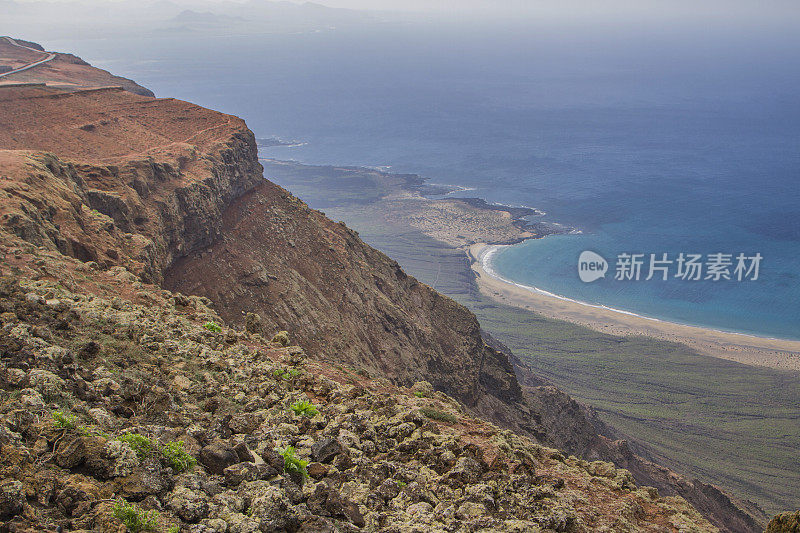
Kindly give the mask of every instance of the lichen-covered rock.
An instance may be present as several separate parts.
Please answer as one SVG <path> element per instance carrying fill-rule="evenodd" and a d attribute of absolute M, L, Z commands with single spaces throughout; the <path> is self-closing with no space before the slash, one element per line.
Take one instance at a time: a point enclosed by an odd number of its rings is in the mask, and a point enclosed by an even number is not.
<path fill-rule="evenodd" d="M 111 428 L 114 424 L 114 420 L 110 414 L 102 407 L 96 407 L 88 410 L 88 416 L 99 426 L 103 428 Z"/>
<path fill-rule="evenodd" d="M 45 398 L 53 398 L 59 395 L 63 390 L 66 382 L 61 378 L 53 373 L 46 370 L 38 369 L 34 369 L 29 372 L 28 377 L 30 385 L 34 388 Z"/>
<path fill-rule="evenodd" d="M 446 476 L 450 480 L 454 480 L 464 484 L 475 483 L 479 478 L 482 472 L 481 465 L 474 459 L 468 456 L 462 456 L 457 459 L 456 463 Z"/>
<path fill-rule="evenodd" d="M 99 453 L 95 455 L 90 447 L 86 462 L 87 470 L 92 473 L 97 477 L 105 479 L 117 477 L 123 477 L 131 474 L 140 461 L 137 455 L 127 443 L 117 440 L 110 440 L 105 443 Z"/>
<path fill-rule="evenodd" d="M 225 478 L 225 484 L 229 487 L 236 487 L 243 482 L 248 481 L 255 481 L 259 479 L 265 479 L 278 474 L 276 470 L 269 465 L 265 464 L 256 464 L 252 462 L 240 462 L 224 468 L 223 474 Z"/>
<path fill-rule="evenodd" d="M 194 491 L 185 487 L 178 487 L 170 494 L 167 506 L 185 521 L 191 523 L 196 523 L 207 516 L 209 509 L 208 497 L 204 494 L 198 491 Z"/>
<path fill-rule="evenodd" d="M 7 519 L 22 512 L 25 502 L 25 495 L 22 483 L 18 480 L 4 479 L 0 483 L 0 519 Z"/>
<path fill-rule="evenodd" d="M 248 312 L 245 317 L 245 330 L 250 333 L 254 334 L 258 334 L 263 333 L 264 325 L 260 315 L 256 313 Z"/>
<path fill-rule="evenodd" d="M 766 528 L 766 533 L 800 533 L 800 511 L 793 512 L 787 512 L 781 513 L 773 517 Z"/>
<path fill-rule="evenodd" d="M 277 343 L 283 346 L 288 346 L 290 342 L 289 337 L 287 331 L 279 331 L 273 336 L 272 341 L 273 343 Z"/>
<path fill-rule="evenodd" d="M 282 531 L 296 531 L 299 526 L 299 518 L 291 502 L 285 493 L 279 488 L 264 482 L 255 482 L 248 487 L 248 492 L 253 493 L 248 511 L 251 517 L 259 520 L 260 530 L 265 533 L 272 533 Z"/>

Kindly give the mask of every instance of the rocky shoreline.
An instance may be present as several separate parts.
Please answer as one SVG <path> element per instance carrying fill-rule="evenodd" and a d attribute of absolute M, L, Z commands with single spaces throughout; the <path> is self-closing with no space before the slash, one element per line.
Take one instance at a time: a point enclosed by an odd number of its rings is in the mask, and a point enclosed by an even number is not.
<path fill-rule="evenodd" d="M 481 242 L 496 244 L 516 244 L 529 239 L 569 231 L 558 226 L 530 219 L 544 215 L 539 210 L 527 207 L 514 207 L 491 203 L 481 198 L 448 196 L 461 189 L 451 186 L 430 184 L 428 179 L 415 174 L 397 174 L 361 167 L 315 166 L 295 162 L 261 158 L 266 174 L 280 183 L 282 176 L 292 180 L 313 175 L 316 190 L 301 190 L 296 192 L 313 203 L 322 190 L 329 196 L 322 201 L 323 206 L 329 203 L 334 206 L 358 205 L 378 217 L 394 224 L 412 226 L 432 237 L 457 247 L 462 247 Z M 335 197 L 336 193 L 353 188 L 352 194 Z"/>

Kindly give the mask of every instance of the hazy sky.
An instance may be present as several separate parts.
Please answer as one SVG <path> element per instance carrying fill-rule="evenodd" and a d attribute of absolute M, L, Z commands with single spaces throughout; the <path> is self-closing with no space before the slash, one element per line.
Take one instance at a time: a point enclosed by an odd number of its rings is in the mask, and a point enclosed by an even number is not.
<path fill-rule="evenodd" d="M 627 24 L 639 21 L 667 25 L 671 23 L 697 25 L 713 25 L 717 23 L 790 27 L 800 23 L 800 0 L 310 0 L 316 3 L 332 7 L 400 12 L 425 12 L 455 20 L 489 20 L 495 18 L 518 20 L 537 19 L 541 21 L 572 21 L 584 24 Z M 155 4 L 158 11 L 167 3 L 178 4 L 181 8 L 201 11 L 214 10 L 214 4 L 230 3 L 267 2 L 269 0 L 139 0 L 140 4 Z M 109 6 L 121 1 L 130 7 L 137 5 L 135 0 L 48 0 L 52 2 L 78 2 L 84 4 Z M 27 4 L 42 0 L 14 0 Z M 290 0 L 296 4 L 303 4 L 306 0 Z"/>
<path fill-rule="evenodd" d="M 317 3 L 332 7 L 381 10 L 414 11 L 440 11 L 444 10 L 463 11 L 526 12 L 561 14 L 605 12 L 614 11 L 624 13 L 649 13 L 655 15 L 666 13 L 716 13 L 721 16 L 728 15 L 742 16 L 749 15 L 768 16 L 781 14 L 800 15 L 800 2 L 796 0 L 312 0 Z M 202 6 L 206 1 L 217 2 L 228 1 L 242 3 L 252 0 L 204 0 L 196 3 L 191 0 L 171 0 L 176 3 L 190 7 L 194 4 Z M 121 0 L 78 0 L 82 3 L 109 4 Z M 14 0 L 21 3 L 42 1 L 40 0 Z M 299 5 L 307 0 L 288 0 Z M 48 1 L 67 2 L 76 0 L 50 0 Z"/>

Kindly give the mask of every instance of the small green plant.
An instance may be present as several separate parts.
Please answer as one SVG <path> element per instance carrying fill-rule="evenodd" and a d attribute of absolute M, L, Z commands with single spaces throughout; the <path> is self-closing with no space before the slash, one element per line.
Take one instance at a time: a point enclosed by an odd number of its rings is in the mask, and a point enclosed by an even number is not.
<path fill-rule="evenodd" d="M 293 368 L 291 369 L 277 369 L 273 371 L 273 376 L 277 379 L 281 379 L 281 378 L 285 380 L 290 381 L 297 377 L 301 374 L 299 370 Z"/>
<path fill-rule="evenodd" d="M 450 423 L 454 423 L 458 420 L 453 414 L 447 413 L 428 407 L 424 407 L 419 410 L 423 415 L 431 419 Z"/>
<path fill-rule="evenodd" d="M 184 449 L 184 441 L 170 441 L 161 450 L 162 455 L 170 467 L 177 473 L 185 472 L 193 469 L 197 462 L 196 459 L 189 454 Z"/>
<path fill-rule="evenodd" d="M 133 504 L 129 504 L 123 499 L 119 499 L 112 509 L 112 513 L 114 517 L 125 525 L 130 533 L 151 532 L 155 532 L 159 531 L 157 519 L 159 514 L 155 511 L 143 511 Z"/>
<path fill-rule="evenodd" d="M 300 400 L 291 405 L 291 409 L 296 415 L 301 416 L 312 417 L 319 413 L 314 405 L 310 402 L 306 400 Z"/>
<path fill-rule="evenodd" d="M 222 327 L 220 325 L 213 321 L 208 321 L 203 324 L 203 327 L 210 332 L 219 333 L 222 331 Z"/>
<path fill-rule="evenodd" d="M 179 526 L 175 525 L 172 526 L 171 526 L 167 529 L 167 533 L 180 533 L 180 529 Z"/>
<path fill-rule="evenodd" d="M 172 441 L 161 447 L 160 447 L 150 439 L 142 435 L 134 433 L 128 433 L 120 436 L 118 440 L 125 442 L 130 446 L 140 459 L 144 459 L 148 457 L 159 457 L 178 474 L 193 469 L 198 461 L 184 450 L 184 441 Z"/>
<path fill-rule="evenodd" d="M 70 414 L 66 414 L 61 411 L 55 411 L 52 413 L 53 423 L 54 427 L 58 429 L 75 429 L 77 426 L 76 417 Z"/>
<path fill-rule="evenodd" d="M 155 452 L 156 448 L 153 442 L 148 438 L 142 435 L 133 433 L 127 433 L 120 436 L 119 440 L 126 443 L 130 446 L 140 459 L 144 459 L 149 456 L 150 456 Z"/>
<path fill-rule="evenodd" d="M 414 394 L 417 398 L 423 398 L 428 396 L 423 392 L 421 391 L 415 391 Z"/>
<path fill-rule="evenodd" d="M 293 473 L 301 475 L 304 479 L 308 477 L 307 469 L 308 461 L 298 458 L 295 453 L 295 449 L 292 445 L 285 448 L 276 450 L 284 457 L 284 470 L 288 473 L 292 474 Z"/>
<path fill-rule="evenodd" d="M 85 437 L 93 437 L 98 436 L 110 441 L 110 436 L 98 428 L 91 426 L 84 426 L 82 425 L 77 427 L 78 432 Z"/>

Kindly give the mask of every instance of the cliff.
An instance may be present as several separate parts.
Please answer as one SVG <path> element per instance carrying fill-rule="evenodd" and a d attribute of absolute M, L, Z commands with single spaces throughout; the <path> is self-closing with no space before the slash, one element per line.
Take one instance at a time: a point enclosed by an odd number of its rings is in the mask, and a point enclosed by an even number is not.
<path fill-rule="evenodd" d="M 149 509 L 167 509 L 176 523 L 221 520 L 230 531 L 250 509 L 263 532 L 281 528 L 267 523 L 275 508 L 260 505 L 265 490 L 270 501 L 296 518 L 288 529 L 310 527 L 311 520 L 376 528 L 409 520 L 406 499 L 420 490 L 404 491 L 397 480 L 378 500 L 366 494 L 393 479 L 431 481 L 417 527 L 453 527 L 458 521 L 504 528 L 593 529 L 623 519 L 638 531 L 652 528 L 714 530 L 679 497 L 665 498 L 638 488 L 625 470 L 564 456 L 540 446 L 553 444 L 591 459 L 617 455 L 645 480 L 641 460 L 598 435 L 582 407 L 552 386 L 521 386 L 508 355 L 485 342 L 474 314 L 405 274 L 394 261 L 364 244 L 352 230 L 331 221 L 263 178 L 252 134 L 240 119 L 172 99 L 155 99 L 116 89 L 65 91 L 48 87 L 0 87 L 0 237 L 4 251 L 3 272 L 16 278 L 7 282 L 3 312 L 4 428 L 3 475 L 11 495 L 6 519 L 36 529 L 49 521 L 102 529 L 111 512 L 107 500 L 118 494 Z M 301 479 L 290 482 L 272 456 L 273 444 L 296 445 L 301 456 L 315 458 L 314 446 L 332 437 L 348 459 L 330 469 L 318 468 L 313 493 Z M 199 474 L 184 475 L 148 452 L 137 461 L 117 437 L 124 432 L 141 433 L 153 442 L 183 441 L 191 457 L 201 459 Z M 300 377 L 278 361 L 294 362 L 300 352 L 267 341 L 277 330 L 287 330 L 315 362 L 313 374 L 329 374 L 357 388 L 322 387 L 312 376 L 284 389 L 283 377 Z M 686 490 L 685 495 L 715 523 L 736 531 L 753 531 L 725 495 Z M 287 416 L 287 408 L 304 397 L 326 406 L 319 421 Z M 513 463 L 480 459 L 499 450 L 526 458 L 527 477 L 511 477 Z M 53 418 L 55 410 L 74 413 L 90 434 L 77 435 Z M 425 433 L 442 430 L 429 419 L 455 425 L 457 448 Z M 472 416 L 479 416 L 539 442 L 522 439 L 522 451 L 495 438 L 517 439 Z M 257 484 L 237 493 L 238 477 L 229 480 L 224 469 L 245 463 L 247 481 Z M 340 497 L 320 512 L 312 512 L 315 492 L 335 490 Z M 148 475 L 157 492 L 129 488 Z M 479 481 L 492 489 L 493 501 L 479 500 Z M 669 472 L 664 488 L 675 488 L 684 479 Z M 234 461 L 228 450 L 244 443 L 248 451 Z M 211 500 L 222 494 L 242 503 L 220 505 Z M 565 468 L 574 484 L 547 474 Z M 67 446 L 85 451 L 60 459 Z M 223 469 L 214 462 L 220 453 L 230 459 Z M 480 435 L 480 453 L 466 449 Z M 17 420 L 31 408 L 39 418 Z M 184 511 L 186 499 L 201 511 Z M 367 403 L 357 401 L 366 387 Z"/>

